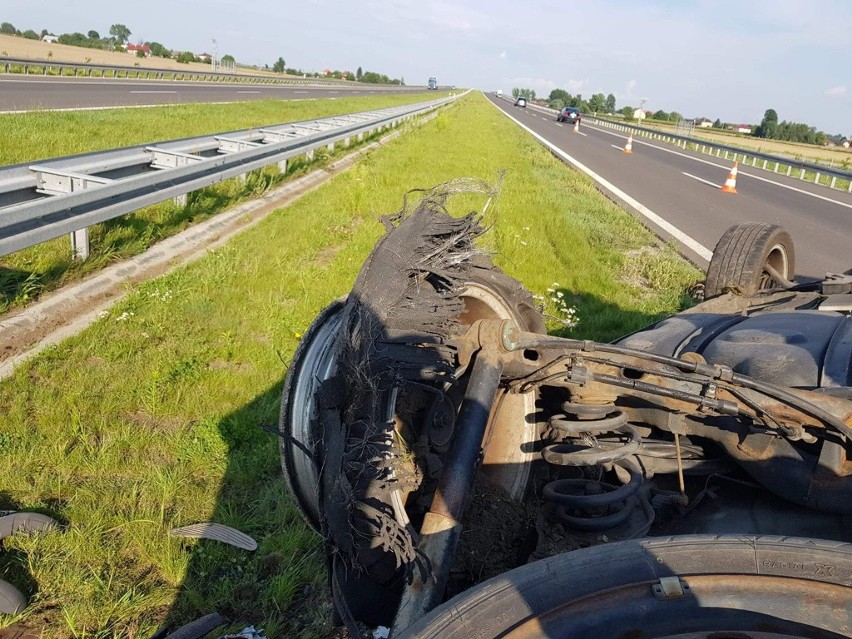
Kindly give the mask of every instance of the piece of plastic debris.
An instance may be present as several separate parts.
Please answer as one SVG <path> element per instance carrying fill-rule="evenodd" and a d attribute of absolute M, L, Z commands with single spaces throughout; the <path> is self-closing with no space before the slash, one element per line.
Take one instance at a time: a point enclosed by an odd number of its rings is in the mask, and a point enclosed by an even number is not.
<path fill-rule="evenodd" d="M 249 536 L 231 527 L 222 524 L 208 522 L 204 523 L 198 523 L 170 530 L 170 535 L 177 536 L 208 539 L 222 542 L 245 550 L 252 551 L 257 550 L 257 542 Z"/>
<path fill-rule="evenodd" d="M 250 626 L 243 629 L 240 633 L 234 634 L 229 634 L 222 637 L 219 639 L 267 639 L 263 629 L 255 629 L 254 626 Z"/>
<path fill-rule="evenodd" d="M 57 521 L 48 516 L 39 513 L 25 512 L 14 512 L 0 517 L 0 540 L 20 532 L 42 532 L 53 528 L 57 526 Z"/>
<path fill-rule="evenodd" d="M 373 630 L 373 639 L 388 639 L 390 631 L 389 627 L 379 626 Z"/>
<path fill-rule="evenodd" d="M 182 626 L 169 634 L 165 639 L 200 639 L 206 636 L 216 628 L 227 623 L 226 619 L 217 613 L 211 613 Z M 156 638 L 163 633 L 157 633 Z"/>

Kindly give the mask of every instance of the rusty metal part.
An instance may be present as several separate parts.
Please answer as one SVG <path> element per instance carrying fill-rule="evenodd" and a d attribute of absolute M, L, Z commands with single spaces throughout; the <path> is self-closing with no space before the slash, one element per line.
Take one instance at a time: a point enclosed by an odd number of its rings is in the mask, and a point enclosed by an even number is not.
<path fill-rule="evenodd" d="M 475 355 L 471 375 L 456 424 L 455 440 L 447 458 L 430 510 L 424 517 L 417 550 L 429 560 L 432 572 L 425 580 L 416 574 L 404 591 L 394 623 L 394 633 L 400 632 L 440 603 L 449 575 L 452 562 L 462 529 L 461 520 L 472 483 L 493 404 L 498 391 L 503 367 L 499 355 L 492 350 L 482 350 Z M 483 323 L 480 327 L 492 324 L 484 329 L 487 333 L 494 323 Z"/>
<path fill-rule="evenodd" d="M 674 382 L 665 383 L 665 378 L 672 378 L 674 373 L 685 381 L 705 386 L 712 384 L 756 391 L 760 396 L 758 403 L 773 401 L 782 403 L 790 410 L 801 414 L 803 420 L 816 419 L 852 440 L 852 426 L 849 422 L 852 401 L 833 396 L 829 402 L 821 399 L 827 395 L 819 394 L 820 401 L 812 400 L 799 393 L 738 374 L 726 366 L 705 364 L 613 345 L 518 332 L 511 335 L 511 343 L 516 350 L 537 352 L 537 356 L 531 359 L 527 368 L 529 376 L 545 369 L 548 359 L 561 362 L 562 370 L 554 371 L 552 381 L 547 376 L 535 378 L 566 384 L 572 383 L 583 385 L 593 382 L 616 386 L 630 392 L 655 394 L 695 405 L 704 409 L 730 415 L 736 403 L 711 398 L 679 389 Z M 654 370 L 662 379 L 652 384 L 637 379 L 595 371 L 602 365 L 582 360 L 591 353 L 605 353 L 611 362 L 620 362 L 624 370 L 637 370 L 644 375 L 646 370 Z M 584 366 L 564 365 L 565 354 L 576 356 L 568 362 L 581 362 Z M 547 356 L 545 351 L 557 351 Z"/>

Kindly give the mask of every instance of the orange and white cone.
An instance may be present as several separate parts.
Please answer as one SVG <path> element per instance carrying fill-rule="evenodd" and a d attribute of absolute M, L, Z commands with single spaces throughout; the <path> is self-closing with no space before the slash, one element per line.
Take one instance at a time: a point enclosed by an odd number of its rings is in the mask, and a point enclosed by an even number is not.
<path fill-rule="evenodd" d="M 632 153 L 632 145 L 633 141 L 632 138 L 632 134 L 630 134 L 623 150 L 624 153 Z"/>
<path fill-rule="evenodd" d="M 579 120 L 575 120 L 575 122 L 573 130 L 574 133 L 578 133 L 579 131 Z"/>
<path fill-rule="evenodd" d="M 738 163 L 739 162 L 735 161 L 733 166 L 729 173 L 724 185 L 720 188 L 723 192 L 736 193 L 736 178 L 738 170 Z"/>

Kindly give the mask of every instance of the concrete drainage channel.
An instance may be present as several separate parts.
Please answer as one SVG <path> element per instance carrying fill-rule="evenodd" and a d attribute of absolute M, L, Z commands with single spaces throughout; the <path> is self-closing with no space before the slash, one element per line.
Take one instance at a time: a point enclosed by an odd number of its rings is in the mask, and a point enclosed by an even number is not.
<path fill-rule="evenodd" d="M 97 320 L 101 314 L 126 297 L 132 285 L 154 278 L 203 257 L 208 250 L 222 246 L 238 233 L 255 225 L 275 210 L 286 206 L 354 166 L 359 158 L 401 135 L 402 131 L 393 131 L 379 140 L 351 153 L 332 163 L 273 190 L 256 199 L 237 206 L 159 243 L 146 252 L 111 266 L 83 281 L 70 285 L 48 295 L 41 301 L 18 312 L 13 312 L 0 320 L 4 341 L 0 355 L 0 380 L 10 377 L 18 365 L 46 348 L 80 332 Z M 436 117 L 442 110 L 436 110 L 416 121 L 420 126 Z"/>

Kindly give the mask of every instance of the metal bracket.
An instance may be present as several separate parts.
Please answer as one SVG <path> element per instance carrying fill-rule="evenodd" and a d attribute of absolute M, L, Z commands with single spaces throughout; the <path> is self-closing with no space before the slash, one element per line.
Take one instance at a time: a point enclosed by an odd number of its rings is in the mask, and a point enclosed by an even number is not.
<path fill-rule="evenodd" d="M 36 165 L 28 168 L 36 174 L 37 183 L 36 191 L 43 194 L 52 195 L 67 194 L 83 190 L 92 186 L 110 183 L 111 179 L 82 173 L 51 168 Z"/>
<path fill-rule="evenodd" d="M 144 150 L 152 155 L 152 159 L 150 165 L 152 169 L 167 169 L 190 165 L 204 160 L 204 157 L 184 152 L 170 150 L 153 147 L 148 147 Z"/>
<path fill-rule="evenodd" d="M 657 584 L 653 584 L 652 589 L 655 598 L 663 600 L 666 599 L 677 599 L 685 596 L 685 590 L 688 590 L 688 585 L 677 577 L 672 576 L 670 577 L 662 577 Z"/>
<path fill-rule="evenodd" d="M 269 144 L 267 143 L 283 142 L 292 140 L 298 138 L 304 137 L 308 134 L 303 131 L 294 130 L 290 129 L 285 131 L 277 131 L 266 129 L 260 129 L 259 131 L 263 136 L 263 142 Z"/>
<path fill-rule="evenodd" d="M 231 138 L 220 136 L 214 136 L 214 138 L 219 144 L 218 152 L 223 154 L 240 152 L 248 149 L 263 146 L 261 142 Z"/>

